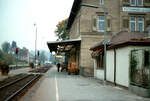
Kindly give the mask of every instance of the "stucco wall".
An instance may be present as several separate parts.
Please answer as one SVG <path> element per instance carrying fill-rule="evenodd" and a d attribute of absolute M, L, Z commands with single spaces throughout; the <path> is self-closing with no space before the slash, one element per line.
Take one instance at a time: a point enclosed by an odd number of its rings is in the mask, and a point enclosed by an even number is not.
<path fill-rule="evenodd" d="M 106 70 L 106 79 L 109 81 L 114 82 L 114 50 L 109 50 L 108 52 L 107 50 L 107 55 L 106 62 L 107 60 L 106 65 L 107 69 Z"/>
<path fill-rule="evenodd" d="M 116 83 L 120 85 L 122 85 L 128 87 L 129 83 L 129 58 L 130 52 L 132 48 L 126 47 L 122 48 L 120 48 L 116 50 Z"/>
<path fill-rule="evenodd" d="M 104 80 L 104 70 L 98 69 L 96 71 L 96 78 L 103 80 Z"/>
<path fill-rule="evenodd" d="M 138 49 L 143 49 L 150 48 L 150 47 L 134 46 L 128 46 L 126 47 L 116 49 L 116 83 L 123 86 L 128 87 L 129 87 L 130 77 L 129 79 L 130 60 L 129 61 L 130 57 L 131 50 Z M 107 81 L 115 82 L 114 81 L 114 54 L 113 50 L 107 50 Z"/>

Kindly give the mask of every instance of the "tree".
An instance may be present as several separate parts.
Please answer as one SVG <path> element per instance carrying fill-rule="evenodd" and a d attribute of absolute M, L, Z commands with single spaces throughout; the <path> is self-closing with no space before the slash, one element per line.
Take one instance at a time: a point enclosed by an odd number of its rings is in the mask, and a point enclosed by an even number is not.
<path fill-rule="evenodd" d="M 3 53 L 1 49 L 0 50 L 0 61 L 4 60 L 3 59 Z"/>
<path fill-rule="evenodd" d="M 5 42 L 2 44 L 2 48 L 3 52 L 4 52 L 8 53 L 10 49 L 10 43 L 9 42 Z"/>
<path fill-rule="evenodd" d="M 9 64 L 14 64 L 15 63 L 15 59 L 13 55 L 10 53 L 9 54 L 5 52 L 4 53 L 1 49 L 0 51 L 0 62 L 3 61 L 5 61 Z"/>
<path fill-rule="evenodd" d="M 63 20 L 56 25 L 57 29 L 56 28 L 55 33 L 58 38 L 58 40 L 64 40 L 68 39 L 68 30 L 67 32 L 66 27 L 68 22 L 68 18 L 64 20 Z"/>
<path fill-rule="evenodd" d="M 16 48 L 17 47 L 17 43 L 14 41 L 12 41 L 11 48 Z"/>

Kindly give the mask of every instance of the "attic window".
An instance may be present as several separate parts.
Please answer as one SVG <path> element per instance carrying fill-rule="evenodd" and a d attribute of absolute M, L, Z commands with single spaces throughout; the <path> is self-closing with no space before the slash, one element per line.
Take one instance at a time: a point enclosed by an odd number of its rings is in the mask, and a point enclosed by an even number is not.
<path fill-rule="evenodd" d="M 136 6 L 136 0 L 130 0 L 131 7 L 132 6 Z"/>

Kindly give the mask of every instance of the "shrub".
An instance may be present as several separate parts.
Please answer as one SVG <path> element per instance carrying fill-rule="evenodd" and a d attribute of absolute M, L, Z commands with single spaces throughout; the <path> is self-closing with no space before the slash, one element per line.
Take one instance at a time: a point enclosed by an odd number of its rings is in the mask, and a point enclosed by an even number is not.
<path fill-rule="evenodd" d="M 29 64 L 31 68 L 34 68 L 34 63 L 33 62 L 29 62 L 31 63 Z"/>
<path fill-rule="evenodd" d="M 0 63 L 0 69 L 2 73 L 2 74 L 6 74 L 6 76 L 9 72 L 9 66 L 7 62 L 3 61 L 1 62 Z"/>

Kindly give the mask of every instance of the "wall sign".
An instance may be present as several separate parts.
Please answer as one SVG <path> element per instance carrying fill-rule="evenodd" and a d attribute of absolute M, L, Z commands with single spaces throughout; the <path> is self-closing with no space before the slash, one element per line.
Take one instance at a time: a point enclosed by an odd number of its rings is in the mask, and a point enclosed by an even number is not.
<path fill-rule="evenodd" d="M 124 11 L 131 12 L 150 12 L 150 8 L 142 8 L 130 7 L 122 7 L 123 12 Z"/>

